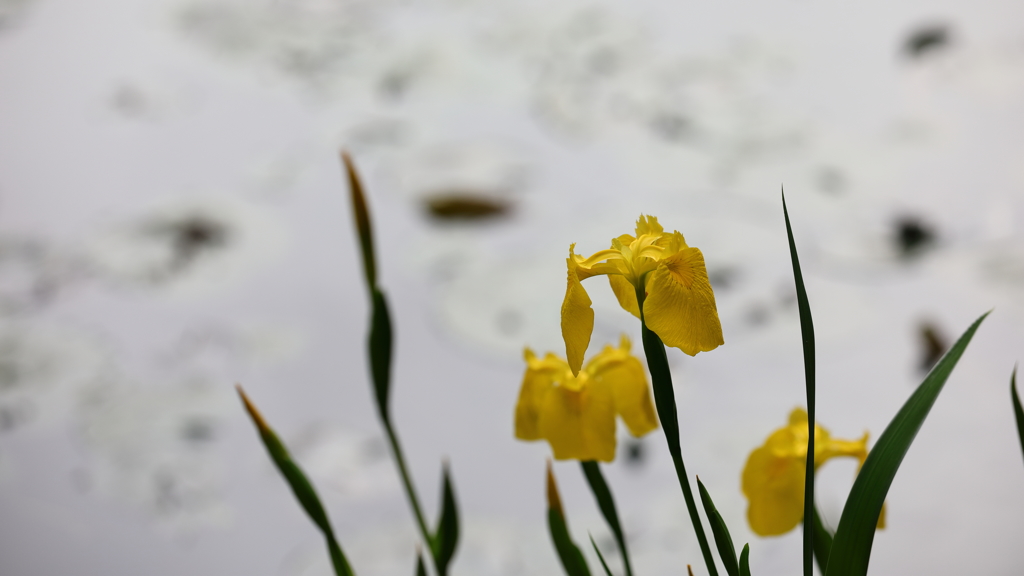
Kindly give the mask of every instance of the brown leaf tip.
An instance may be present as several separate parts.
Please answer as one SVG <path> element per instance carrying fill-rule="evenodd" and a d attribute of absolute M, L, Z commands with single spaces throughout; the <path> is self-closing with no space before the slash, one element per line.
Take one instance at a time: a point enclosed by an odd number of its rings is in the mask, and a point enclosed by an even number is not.
<path fill-rule="evenodd" d="M 550 458 L 547 462 L 547 472 L 546 476 L 547 480 L 547 496 L 549 509 L 555 510 L 560 516 L 564 517 L 564 513 L 560 497 L 553 472 Z"/>
<path fill-rule="evenodd" d="M 254 423 L 261 432 L 270 432 L 270 429 L 266 422 L 258 410 L 246 395 L 240 384 L 236 384 L 236 389 L 246 409 Z"/>

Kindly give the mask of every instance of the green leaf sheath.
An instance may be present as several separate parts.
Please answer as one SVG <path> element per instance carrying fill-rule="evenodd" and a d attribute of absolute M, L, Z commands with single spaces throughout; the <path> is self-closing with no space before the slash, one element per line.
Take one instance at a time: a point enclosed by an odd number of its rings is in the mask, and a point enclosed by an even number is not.
<path fill-rule="evenodd" d="M 644 302 L 646 295 L 642 288 L 636 291 L 638 306 L 641 312 L 642 338 L 644 349 L 652 379 L 652 385 L 657 413 L 662 426 L 691 521 L 695 532 L 710 576 L 718 576 L 712 553 L 700 518 L 682 457 L 679 436 L 678 418 L 671 376 L 665 347 L 659 336 L 647 327 L 643 317 Z"/>
<path fill-rule="evenodd" d="M 343 151 L 342 157 L 349 183 L 351 200 L 362 256 L 366 283 L 371 292 L 376 288 L 376 274 L 375 255 L 371 222 L 362 184 L 354 165 L 349 155 Z"/>
<path fill-rule="evenodd" d="M 702 502 L 706 514 L 708 518 L 720 557 L 729 576 L 739 576 L 739 568 L 733 543 L 726 524 L 714 505 L 709 493 L 698 477 L 697 481 Z"/>
<path fill-rule="evenodd" d="M 293 460 L 286 448 L 245 394 L 240 386 L 238 392 L 247 411 L 257 429 L 261 439 L 271 458 L 289 485 L 300 504 L 325 537 L 336 576 L 352 576 L 353 572 L 334 534 L 327 515 L 313 487 L 303 472 Z"/>
<path fill-rule="evenodd" d="M 832 545 L 833 539 L 833 535 L 824 524 L 821 518 L 819 511 L 815 505 L 814 510 L 815 531 L 814 538 L 814 555 L 821 574 L 825 574 Z"/>
<path fill-rule="evenodd" d="M 784 213 L 795 283 L 802 338 L 807 403 L 808 425 L 808 442 L 806 458 L 803 529 L 804 533 L 803 546 L 803 564 L 804 576 L 812 576 L 813 570 L 814 525 L 813 521 L 814 495 L 814 464 L 815 450 L 814 446 L 815 414 L 815 352 L 813 324 L 795 243 L 783 193 L 782 198 Z"/>
<path fill-rule="evenodd" d="M 392 331 L 389 311 L 386 299 L 381 289 L 374 288 L 372 294 L 372 302 L 371 323 L 368 341 L 371 371 L 378 411 L 383 421 L 390 423 L 389 406 L 390 375 L 392 351 Z"/>
<path fill-rule="evenodd" d="M 437 560 L 438 569 L 440 574 L 445 574 L 457 547 L 459 534 L 459 528 L 458 513 L 455 495 L 448 467 L 446 464 L 443 468 L 442 491 L 442 501 L 438 527 L 431 542 L 433 555 Z"/>
<path fill-rule="evenodd" d="M 888 490 L 897 471 L 910 446 L 953 369 L 965 350 L 980 324 L 988 316 L 988 312 L 976 320 L 943 357 L 899 411 L 887 427 L 868 456 L 852 487 L 835 534 L 827 568 L 827 576 L 866 576 L 870 554 L 878 518 Z"/>
<path fill-rule="evenodd" d="M 597 555 L 606 575 L 607 576 L 613 576 L 600 550 L 596 544 L 594 540 L 592 535 L 589 535 L 592 546 L 594 550 Z"/>
<path fill-rule="evenodd" d="M 741 552 L 739 560 L 739 564 L 740 576 L 751 576 L 749 565 L 749 544 L 745 544 Z"/>
<path fill-rule="evenodd" d="M 1011 394 L 1014 411 L 1022 452 L 1024 452 L 1024 410 L 1022 407 L 1016 384 L 1016 367 L 1015 367 L 1011 377 Z"/>
<path fill-rule="evenodd" d="M 632 576 L 632 569 L 623 531 L 621 527 L 613 497 L 597 462 L 593 461 L 580 462 L 584 474 L 601 511 L 615 538 L 621 552 L 626 576 Z"/>

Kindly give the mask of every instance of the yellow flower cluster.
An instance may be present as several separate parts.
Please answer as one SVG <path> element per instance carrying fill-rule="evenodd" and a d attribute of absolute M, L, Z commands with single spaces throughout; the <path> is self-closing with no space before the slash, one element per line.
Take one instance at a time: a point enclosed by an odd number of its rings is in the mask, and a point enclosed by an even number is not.
<path fill-rule="evenodd" d="M 593 331 L 594 319 L 591 300 L 580 281 L 593 276 L 607 275 L 613 291 L 622 307 L 639 318 L 668 346 L 676 347 L 690 355 L 711 350 L 724 343 L 713 291 L 709 281 L 701 251 L 687 245 L 682 234 L 677 231 L 666 233 L 655 217 L 642 215 L 637 222 L 634 236 L 624 234 L 612 240 L 610 249 L 600 251 L 587 258 L 574 254 L 575 243 L 570 246 L 567 262 L 568 284 L 561 311 L 561 327 L 569 366 L 573 374 L 579 373 Z M 643 300 L 642 317 L 638 297 Z"/>
<path fill-rule="evenodd" d="M 792 411 L 787 425 L 774 431 L 762 445 L 750 454 L 742 475 L 742 489 L 749 502 L 747 517 L 752 530 L 762 536 L 780 535 L 793 529 L 803 520 L 804 490 L 808 437 L 808 417 L 805 410 L 798 408 Z M 831 458 L 844 456 L 856 458 L 861 466 L 867 457 L 867 434 L 855 441 L 836 439 L 824 428 L 815 424 L 815 445 L 814 464 L 815 470 Z M 884 508 L 877 527 L 884 528 Z"/>
<path fill-rule="evenodd" d="M 548 440 L 556 459 L 613 461 L 616 448 L 616 415 L 621 416 L 632 434 L 639 437 L 657 428 L 657 421 L 645 372 L 639 360 L 630 353 L 630 341 L 623 335 L 618 349 L 608 345 L 575 375 L 567 362 L 551 353 L 539 358 L 528 348 L 524 353 L 527 365 L 515 413 L 515 435 L 522 440 Z"/>

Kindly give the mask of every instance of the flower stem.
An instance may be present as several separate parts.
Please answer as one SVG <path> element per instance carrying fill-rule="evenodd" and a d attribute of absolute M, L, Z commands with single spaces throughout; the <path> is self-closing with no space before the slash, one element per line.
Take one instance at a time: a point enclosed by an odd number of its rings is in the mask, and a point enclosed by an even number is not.
<path fill-rule="evenodd" d="M 643 307 L 646 294 L 644 288 L 638 288 L 636 294 L 642 325 L 642 338 L 646 357 L 651 375 L 657 413 L 664 431 L 670 454 L 673 460 L 679 483 L 683 493 L 689 515 L 695 532 L 710 576 L 718 576 L 714 560 L 696 505 L 682 457 L 679 436 L 678 419 L 673 387 L 665 347 L 659 336 L 648 328 L 644 320 Z"/>
<path fill-rule="evenodd" d="M 404 456 L 397 437 L 389 419 L 382 414 L 382 420 L 405 490 L 423 539 L 426 545 L 431 552 L 431 557 L 438 575 L 445 576 L 438 565 L 436 555 L 434 551 L 433 540 L 427 527 L 421 507 L 406 466 Z"/>
<path fill-rule="evenodd" d="M 603 515 L 608 523 L 621 551 L 626 576 L 632 576 L 632 569 L 622 529 L 620 525 L 614 500 L 597 462 L 593 461 L 581 461 L 581 467 Z"/>

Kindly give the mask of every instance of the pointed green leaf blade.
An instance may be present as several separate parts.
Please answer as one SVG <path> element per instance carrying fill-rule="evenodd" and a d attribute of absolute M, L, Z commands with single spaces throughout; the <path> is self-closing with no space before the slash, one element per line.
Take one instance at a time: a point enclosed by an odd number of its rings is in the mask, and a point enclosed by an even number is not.
<path fill-rule="evenodd" d="M 740 576 L 751 576 L 749 564 L 749 544 L 745 544 L 741 552 L 739 562 Z"/>
<path fill-rule="evenodd" d="M 819 567 L 820 573 L 825 575 L 833 541 L 833 535 L 824 524 L 821 518 L 819 511 L 815 505 L 814 510 L 815 533 L 814 536 L 814 555 Z"/>
<path fill-rule="evenodd" d="M 804 533 L 803 546 L 803 560 L 804 576 L 812 576 L 812 554 L 814 538 L 813 510 L 814 494 L 814 460 L 815 450 L 814 445 L 815 415 L 815 349 L 813 323 L 788 213 L 783 192 L 782 201 L 796 289 L 802 339 L 806 390 L 808 422 L 808 441 L 806 461 L 803 529 Z"/>
<path fill-rule="evenodd" d="M 852 487 L 835 534 L 827 568 L 827 576 L 865 576 L 877 523 L 887 492 L 898 469 L 910 446 L 953 369 L 982 321 L 987 317 L 988 312 L 976 320 L 943 357 L 895 416 L 870 452 Z"/>
<path fill-rule="evenodd" d="M 557 553 L 567 576 L 590 576 L 590 571 L 580 550 L 571 539 L 554 476 L 549 460 L 547 471 L 548 525 L 548 527 Z"/>
<path fill-rule="evenodd" d="M 632 568 L 623 532 L 618 517 L 614 499 L 597 462 L 593 461 L 580 462 L 584 474 L 597 501 L 598 505 L 616 540 L 623 558 L 624 568 L 626 576 L 632 576 Z"/>
<path fill-rule="evenodd" d="M 597 546 L 595 540 L 594 542 L 593 536 L 588 534 L 594 550 L 597 555 L 606 575 L 607 576 L 613 576 L 600 550 Z"/>
<path fill-rule="evenodd" d="M 326 513 L 313 487 L 301 469 L 295 464 L 286 448 L 242 390 L 241 386 L 237 386 L 237 391 L 271 458 L 289 485 L 300 504 L 325 537 L 336 576 L 352 576 L 353 572 L 341 548 L 336 539 Z"/>
<path fill-rule="evenodd" d="M 367 285 L 371 292 L 376 288 L 376 275 L 375 256 L 371 221 L 361 181 L 350 156 L 346 152 L 342 152 L 342 159 L 349 182 L 350 195 L 362 256 L 364 268 L 364 274 Z"/>
<path fill-rule="evenodd" d="M 1016 382 L 1016 365 L 1011 377 L 1011 395 L 1019 437 L 1022 449 L 1024 453 L 1024 412 L 1017 389 Z"/>
<path fill-rule="evenodd" d="M 703 506 L 709 521 L 719 554 L 729 576 L 739 576 L 739 568 L 735 551 L 731 536 L 723 519 L 717 510 L 707 490 L 698 477 L 697 481 Z"/>
<path fill-rule="evenodd" d="M 457 505 L 453 486 L 451 480 L 449 468 L 447 462 L 443 467 L 442 503 L 438 526 L 431 543 L 437 566 L 440 576 L 444 576 L 447 572 L 448 566 L 457 548 L 459 533 L 459 525 Z"/>
<path fill-rule="evenodd" d="M 384 421 L 390 422 L 388 407 L 392 350 L 392 330 L 390 316 L 386 299 L 382 291 L 374 287 L 373 293 L 369 347 L 370 363 L 376 401 L 379 413 Z"/>

